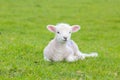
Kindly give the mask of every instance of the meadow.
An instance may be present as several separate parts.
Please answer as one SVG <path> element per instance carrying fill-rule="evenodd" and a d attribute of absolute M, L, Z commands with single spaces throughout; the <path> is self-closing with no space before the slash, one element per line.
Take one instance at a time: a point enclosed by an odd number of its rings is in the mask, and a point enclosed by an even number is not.
<path fill-rule="evenodd" d="M 0 0 L 0 80 L 120 80 L 120 0 Z M 72 63 L 64 62 L 66 61 L 60 62 L 48 62 L 44 61 L 43 56 L 43 49 L 54 36 L 54 34 L 48 31 L 46 27 L 49 23 L 54 25 L 61 22 L 69 23 L 71 25 L 77 24 L 81 26 L 81 30 L 79 32 L 72 34 L 72 39 L 78 44 L 79 48 L 82 52 L 88 53 L 93 52 L 98 52 L 99 56 L 96 58 L 88 58 L 84 60 L 80 60 Z"/>

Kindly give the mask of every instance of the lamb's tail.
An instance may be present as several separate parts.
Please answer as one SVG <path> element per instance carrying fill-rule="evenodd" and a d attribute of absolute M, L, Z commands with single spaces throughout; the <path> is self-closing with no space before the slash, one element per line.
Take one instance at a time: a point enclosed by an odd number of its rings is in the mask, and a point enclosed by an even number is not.
<path fill-rule="evenodd" d="M 98 53 L 94 52 L 93 52 L 89 54 L 81 53 L 80 54 L 80 59 L 85 59 L 87 57 L 97 57 L 98 55 Z"/>

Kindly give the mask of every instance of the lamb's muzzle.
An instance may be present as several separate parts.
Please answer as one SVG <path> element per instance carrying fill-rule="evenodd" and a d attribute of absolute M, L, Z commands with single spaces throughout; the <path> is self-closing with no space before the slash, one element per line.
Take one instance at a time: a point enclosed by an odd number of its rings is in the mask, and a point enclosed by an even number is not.
<path fill-rule="evenodd" d="M 67 42 L 67 37 L 63 37 L 65 42 L 66 40 Z"/>

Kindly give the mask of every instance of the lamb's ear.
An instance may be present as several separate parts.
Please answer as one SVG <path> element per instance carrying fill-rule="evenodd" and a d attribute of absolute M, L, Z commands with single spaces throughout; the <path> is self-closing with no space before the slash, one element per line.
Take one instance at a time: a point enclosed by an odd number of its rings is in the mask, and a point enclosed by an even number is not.
<path fill-rule="evenodd" d="M 56 32 L 56 29 L 54 25 L 49 25 L 48 24 L 47 29 L 52 32 Z"/>
<path fill-rule="evenodd" d="M 72 28 L 72 32 L 77 32 L 80 28 L 80 26 L 78 25 L 73 25 Z"/>

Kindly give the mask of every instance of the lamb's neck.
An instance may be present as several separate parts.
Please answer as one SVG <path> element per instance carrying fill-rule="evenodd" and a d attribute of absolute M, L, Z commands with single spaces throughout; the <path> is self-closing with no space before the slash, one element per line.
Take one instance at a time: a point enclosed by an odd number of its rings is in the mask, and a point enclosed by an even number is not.
<path fill-rule="evenodd" d="M 62 48 L 66 47 L 67 42 L 60 42 L 55 39 L 54 38 L 55 44 L 55 46 L 58 47 L 64 47 Z"/>

